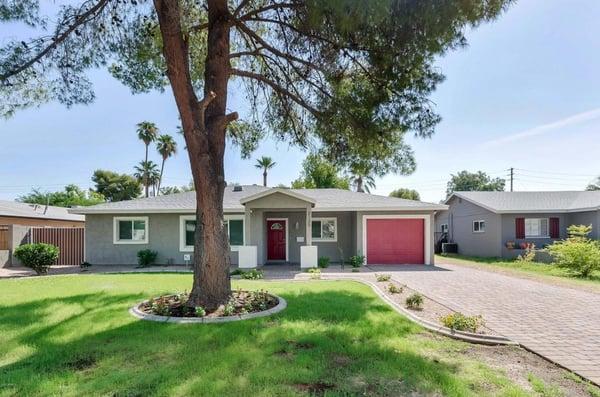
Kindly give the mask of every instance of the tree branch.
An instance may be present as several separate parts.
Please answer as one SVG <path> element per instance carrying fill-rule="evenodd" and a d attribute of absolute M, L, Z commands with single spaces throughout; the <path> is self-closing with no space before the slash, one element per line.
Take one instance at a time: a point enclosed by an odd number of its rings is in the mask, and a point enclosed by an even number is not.
<path fill-rule="evenodd" d="M 249 78 L 263 83 L 267 85 L 272 89 L 278 93 L 284 95 L 308 111 L 312 114 L 317 117 L 322 114 L 316 109 L 299 96 L 291 92 L 290 91 L 262 75 L 260 74 L 248 71 L 232 68 L 230 72 L 231 75 L 235 75 L 241 77 Z"/>
<path fill-rule="evenodd" d="M 87 22 L 89 17 L 94 15 L 101 10 L 108 4 L 108 0 L 99 0 L 96 4 L 87 11 L 77 17 L 73 23 L 62 33 L 58 33 L 52 37 L 52 43 L 45 48 L 32 58 L 20 66 L 8 71 L 0 76 L 0 80 L 3 81 L 11 77 L 20 73 L 39 61 L 66 39 L 73 32 L 81 25 Z"/>
<path fill-rule="evenodd" d="M 244 20 L 256 15 L 257 15 L 266 11 L 278 9 L 287 9 L 300 7 L 300 4 L 294 3 L 279 3 L 277 4 L 273 4 L 251 11 L 244 15 L 239 18 L 240 20 Z"/>

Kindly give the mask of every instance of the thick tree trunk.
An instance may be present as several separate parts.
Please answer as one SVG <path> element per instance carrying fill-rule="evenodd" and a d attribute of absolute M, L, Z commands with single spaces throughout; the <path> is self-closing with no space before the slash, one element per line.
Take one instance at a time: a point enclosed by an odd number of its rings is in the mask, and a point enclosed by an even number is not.
<path fill-rule="evenodd" d="M 358 176 L 356 180 L 357 184 L 357 192 L 364 192 L 363 184 L 363 180 L 361 176 Z"/>
<path fill-rule="evenodd" d="M 180 22 L 181 14 L 178 1 L 166 0 L 154 0 L 159 20 L 164 45 L 163 50 L 167 64 L 167 71 L 181 118 L 195 186 L 197 203 L 193 285 L 188 304 L 192 306 L 201 306 L 211 311 L 221 304 L 226 303 L 231 293 L 229 274 L 228 238 L 223 226 L 224 163 L 225 135 L 228 118 L 232 120 L 235 115 L 226 116 L 227 90 L 229 75 L 230 16 L 227 5 L 227 0 L 208 0 L 208 23 L 207 58 L 205 68 L 204 98 L 199 101 L 192 87 L 189 69 L 188 45 L 182 33 Z"/>
<path fill-rule="evenodd" d="M 266 188 L 267 184 L 267 171 L 264 171 L 263 174 L 263 184 Z"/>

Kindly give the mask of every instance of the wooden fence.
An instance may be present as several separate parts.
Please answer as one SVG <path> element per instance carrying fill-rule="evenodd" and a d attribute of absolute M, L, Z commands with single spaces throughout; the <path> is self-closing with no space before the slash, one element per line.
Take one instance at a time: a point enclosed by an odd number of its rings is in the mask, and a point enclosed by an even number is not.
<path fill-rule="evenodd" d="M 55 227 L 47 228 L 35 227 L 31 229 L 31 243 L 45 243 L 54 245 L 58 247 L 60 251 L 59 257 L 55 264 L 58 265 L 80 265 L 84 260 L 84 251 L 85 235 L 84 228 L 69 228 Z"/>
<path fill-rule="evenodd" d="M 9 240 L 9 227 L 4 225 L 0 225 L 0 250 L 8 250 L 9 248 L 9 243 L 8 238 Z"/>

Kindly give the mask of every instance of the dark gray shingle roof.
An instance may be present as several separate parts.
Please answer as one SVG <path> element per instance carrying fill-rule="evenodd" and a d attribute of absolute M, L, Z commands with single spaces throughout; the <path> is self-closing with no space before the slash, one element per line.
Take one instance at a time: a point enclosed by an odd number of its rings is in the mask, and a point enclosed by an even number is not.
<path fill-rule="evenodd" d="M 291 192 L 295 192 L 315 200 L 314 211 L 337 210 L 374 210 L 378 209 L 399 210 L 439 210 L 447 207 L 443 205 L 361 193 L 338 189 L 290 189 Z M 182 193 L 110 203 L 105 203 L 89 207 L 82 207 L 70 210 L 74 213 L 105 213 L 178 212 L 194 212 L 196 203 L 194 192 Z M 272 189 L 267 187 L 252 185 L 242 186 L 242 191 L 238 192 L 234 191 L 232 186 L 226 187 L 224 197 L 224 212 L 244 212 L 244 207 L 239 200 Z"/>
<path fill-rule="evenodd" d="M 589 210 L 595 210 L 600 208 L 600 191 L 539 191 L 537 192 L 455 192 L 453 196 L 460 197 L 479 205 L 492 211 L 500 213 L 523 212 L 579 212 Z"/>

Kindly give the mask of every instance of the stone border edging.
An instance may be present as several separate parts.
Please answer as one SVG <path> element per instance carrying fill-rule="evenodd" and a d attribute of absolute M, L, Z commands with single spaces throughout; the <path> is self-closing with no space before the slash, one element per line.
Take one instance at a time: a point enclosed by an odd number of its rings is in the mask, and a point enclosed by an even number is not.
<path fill-rule="evenodd" d="M 376 294 L 378 296 L 395 310 L 428 330 L 456 339 L 472 343 L 490 345 L 512 345 L 519 346 L 519 343 L 513 341 L 503 336 L 497 335 L 490 335 L 478 334 L 455 330 L 445 327 L 427 320 L 423 319 L 395 302 L 391 299 L 373 282 L 359 278 L 353 277 L 330 277 L 321 280 L 352 280 L 370 286 Z"/>
<path fill-rule="evenodd" d="M 287 306 L 286 300 L 276 295 L 270 294 L 272 296 L 278 299 L 278 304 L 274 307 L 264 311 L 242 314 L 234 316 L 220 317 L 181 317 L 161 316 L 153 314 L 149 314 L 141 310 L 139 306 L 149 301 L 148 300 L 139 303 L 129 309 L 129 313 L 135 317 L 142 320 L 169 323 L 174 323 L 185 324 L 192 323 L 197 324 L 222 323 L 245 320 L 269 316 L 275 314 L 284 310 Z"/>

